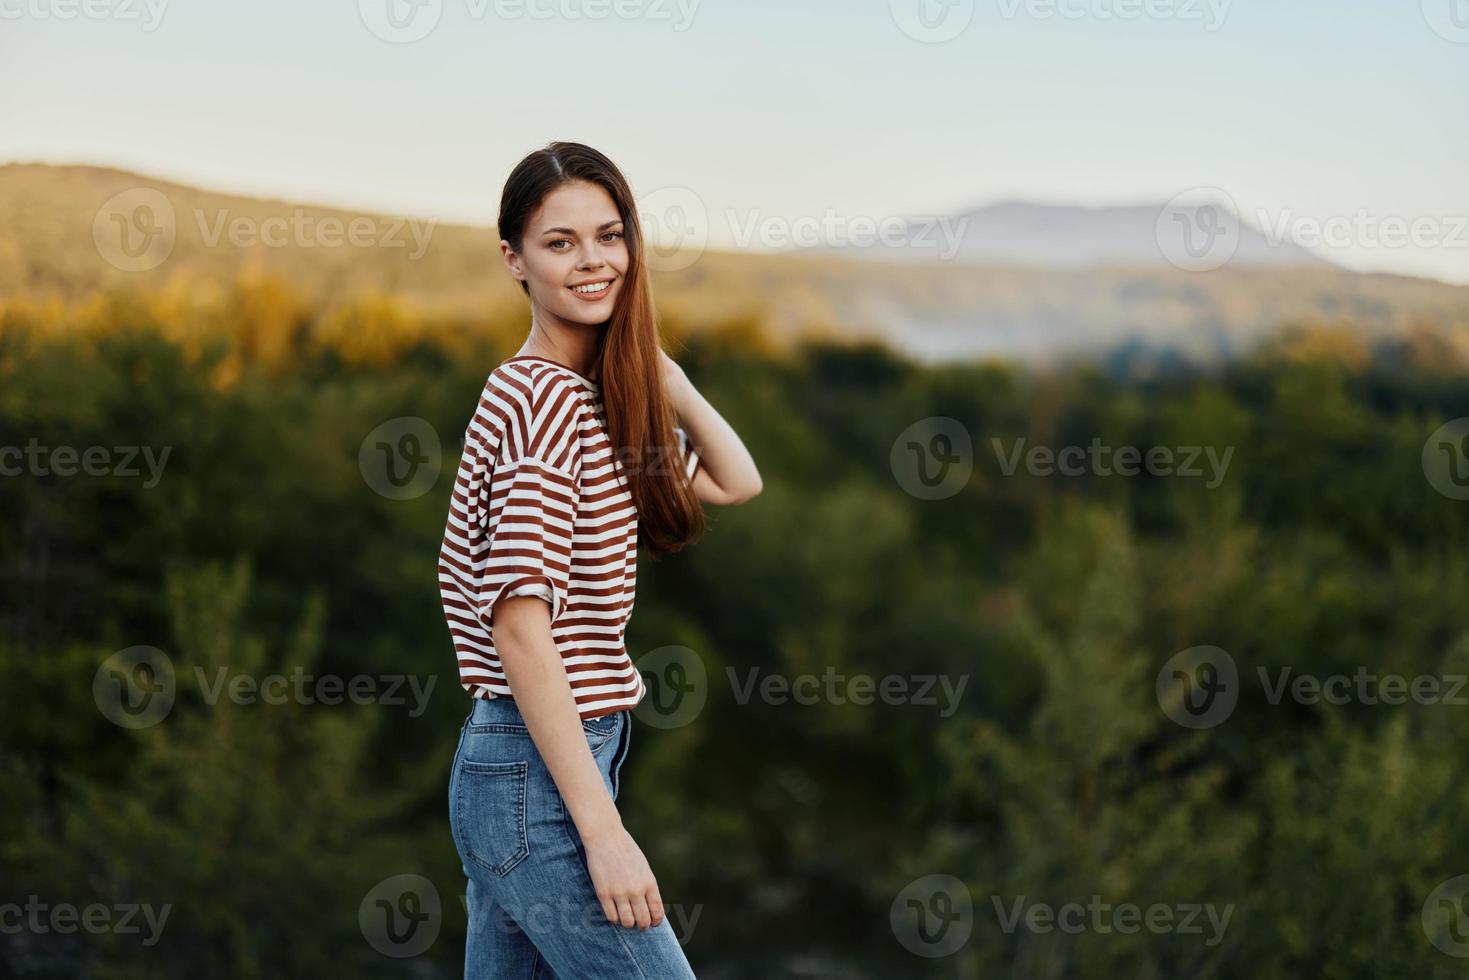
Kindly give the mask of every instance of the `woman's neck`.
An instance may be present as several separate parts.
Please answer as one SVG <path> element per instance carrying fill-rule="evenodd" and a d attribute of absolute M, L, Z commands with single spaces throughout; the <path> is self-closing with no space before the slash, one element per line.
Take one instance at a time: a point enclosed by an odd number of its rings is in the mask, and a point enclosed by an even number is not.
<path fill-rule="evenodd" d="M 605 327 L 580 324 L 562 324 L 552 316 L 544 318 L 534 310 L 530 334 L 516 356 L 536 356 L 559 363 L 594 381 L 599 381 L 597 359 L 599 333 Z M 546 321 L 554 321 L 549 327 Z"/>

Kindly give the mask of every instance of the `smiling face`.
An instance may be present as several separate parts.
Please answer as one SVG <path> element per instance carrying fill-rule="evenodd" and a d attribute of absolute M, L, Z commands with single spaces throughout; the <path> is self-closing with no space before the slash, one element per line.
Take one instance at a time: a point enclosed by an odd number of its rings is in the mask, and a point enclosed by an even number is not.
<path fill-rule="evenodd" d="M 572 181 L 552 190 L 527 220 L 520 254 L 511 251 L 508 241 L 500 244 L 511 274 L 528 284 L 530 300 L 539 310 L 566 321 L 583 324 L 600 324 L 610 319 L 629 264 L 623 221 L 611 196 L 602 186 L 586 181 Z"/>

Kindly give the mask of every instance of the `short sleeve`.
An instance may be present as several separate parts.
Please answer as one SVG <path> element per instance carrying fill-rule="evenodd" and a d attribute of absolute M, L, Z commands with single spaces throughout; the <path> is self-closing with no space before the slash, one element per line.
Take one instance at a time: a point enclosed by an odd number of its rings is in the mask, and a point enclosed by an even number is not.
<path fill-rule="evenodd" d="M 675 427 L 675 433 L 678 439 L 683 463 L 685 477 L 689 482 L 693 480 L 701 464 L 701 460 L 698 450 L 694 446 L 685 430 L 681 427 Z"/>
<path fill-rule="evenodd" d="M 577 493 L 576 480 L 568 473 L 536 457 L 527 456 L 495 466 L 489 481 L 484 562 L 475 610 L 486 632 L 491 630 L 493 608 L 504 596 L 539 595 L 550 604 L 552 622 L 560 616 L 568 596 Z"/>

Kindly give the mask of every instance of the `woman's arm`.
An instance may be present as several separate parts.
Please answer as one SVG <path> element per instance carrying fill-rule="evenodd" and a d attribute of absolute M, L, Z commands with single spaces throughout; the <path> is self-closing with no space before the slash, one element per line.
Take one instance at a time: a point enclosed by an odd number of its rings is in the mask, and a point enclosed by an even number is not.
<path fill-rule="evenodd" d="M 693 482 L 695 493 L 701 501 L 712 504 L 731 505 L 746 502 L 762 492 L 763 484 L 754 460 L 734 430 L 693 385 L 684 371 L 664 352 L 661 356 L 665 390 L 690 441 L 698 450 L 701 462 Z"/>
<path fill-rule="evenodd" d="M 643 853 L 627 831 L 593 757 L 577 711 L 564 664 L 551 635 L 550 606 L 537 596 L 511 596 L 501 599 L 492 610 L 495 646 L 519 711 L 564 800 L 586 849 L 589 874 L 608 921 L 645 929 L 663 922 L 664 909 L 654 876 Z"/>

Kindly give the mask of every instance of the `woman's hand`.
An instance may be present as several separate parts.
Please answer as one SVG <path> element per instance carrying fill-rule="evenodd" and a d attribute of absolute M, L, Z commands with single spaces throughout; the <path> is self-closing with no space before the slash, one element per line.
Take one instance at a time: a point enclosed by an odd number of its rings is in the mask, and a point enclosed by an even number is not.
<path fill-rule="evenodd" d="M 662 924 L 664 917 L 664 909 L 655 879 L 644 854 L 628 832 L 619 825 L 604 838 L 583 839 L 587 855 L 588 871 L 608 922 L 644 929 Z"/>

